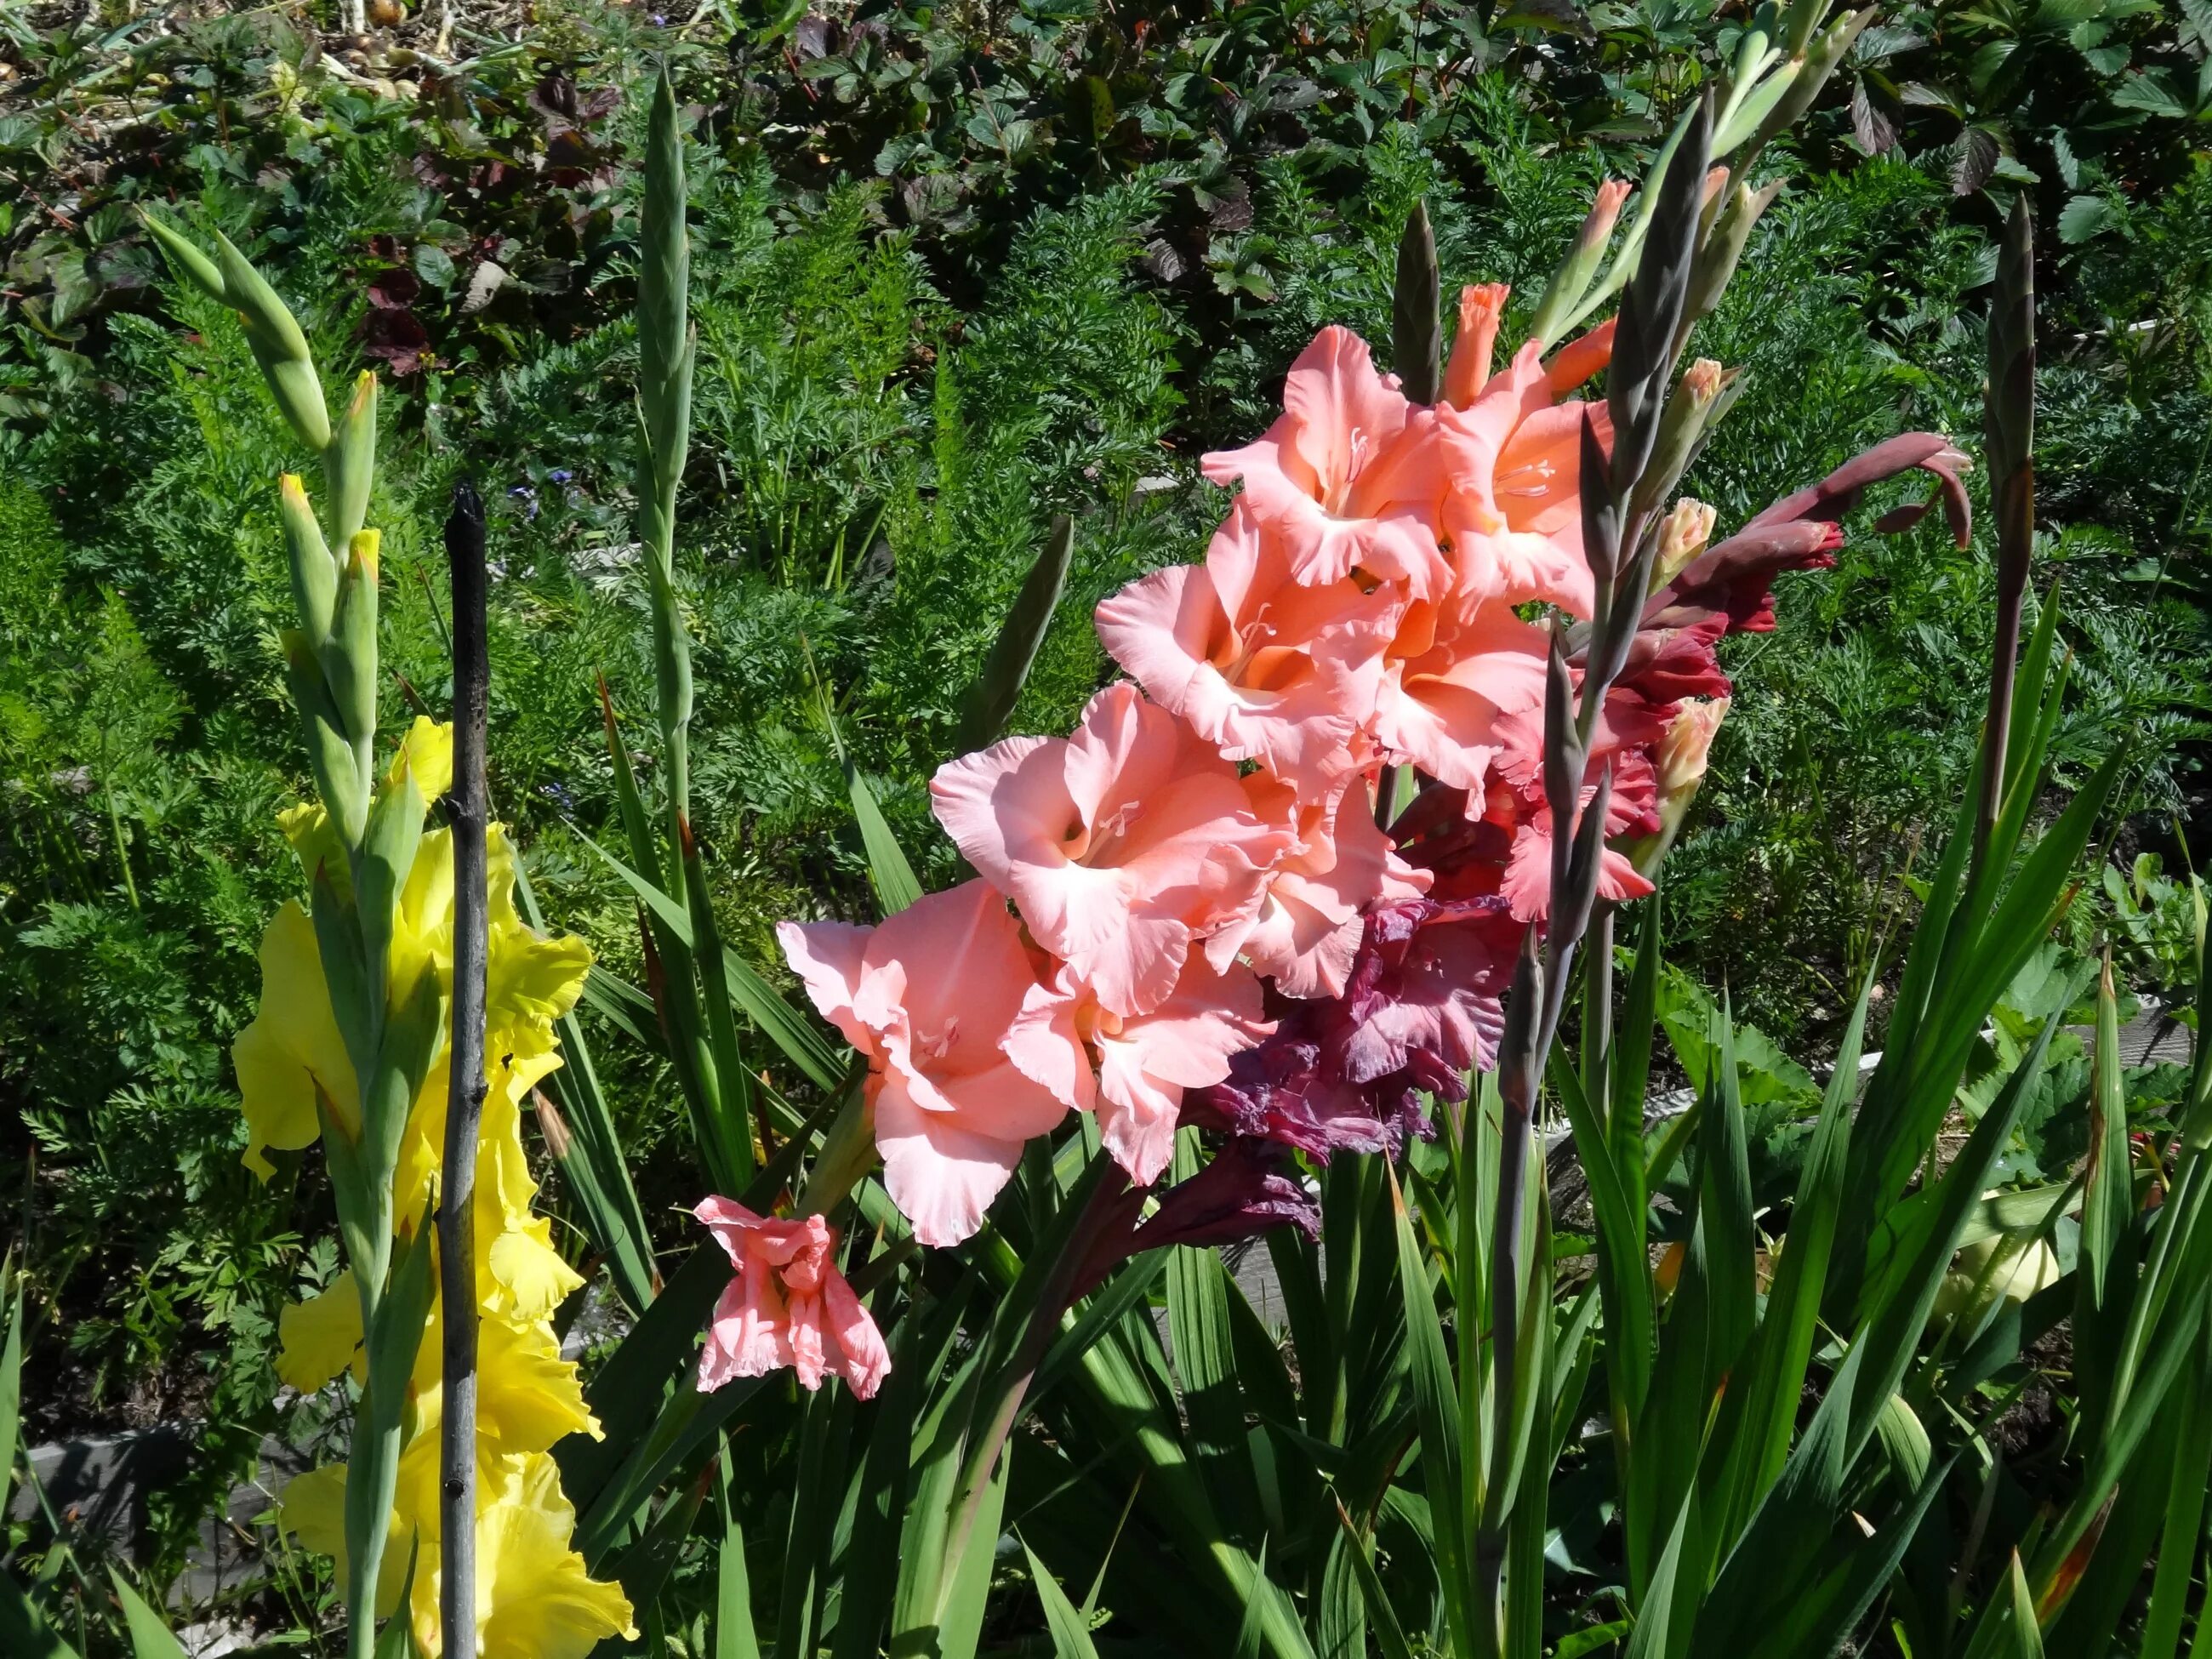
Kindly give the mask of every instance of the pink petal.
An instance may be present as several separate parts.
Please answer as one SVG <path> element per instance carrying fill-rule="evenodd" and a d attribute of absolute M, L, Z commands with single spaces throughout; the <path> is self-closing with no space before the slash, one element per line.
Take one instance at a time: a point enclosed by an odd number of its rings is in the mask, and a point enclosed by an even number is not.
<path fill-rule="evenodd" d="M 1387 749 L 1452 787 L 1479 791 L 1490 763 L 1504 746 L 1504 719 L 1541 706 L 1549 644 L 1543 631 L 1521 621 L 1507 604 L 1470 606 L 1462 600 L 1439 626 L 1437 641 L 1424 653 L 1397 665 L 1394 683 L 1386 682 L 1375 723 L 1376 735 Z"/>
<path fill-rule="evenodd" d="M 1060 850 L 1083 821 L 1066 786 L 1065 739 L 1025 737 L 1007 739 L 988 749 L 957 758 L 939 768 L 931 784 L 933 811 L 939 822 L 977 871 L 1003 892 L 1012 893 L 1016 865 L 1065 862 Z"/>
<path fill-rule="evenodd" d="M 1001 1041 L 1002 1050 L 1024 1076 L 1048 1091 L 1054 1099 L 1074 1109 L 1090 1110 L 1095 1103 L 1095 1079 L 1076 1022 L 1079 994 L 1059 984 L 1038 984 L 1027 994 L 1023 1009 Z"/>
<path fill-rule="evenodd" d="M 1494 346 L 1510 289 L 1507 284 L 1493 283 L 1463 287 L 1459 302 L 1459 327 L 1453 343 L 1445 374 L 1444 399 L 1460 409 L 1471 405 L 1489 379 Z"/>
<path fill-rule="evenodd" d="M 859 1050 L 870 1051 L 869 1035 L 852 1006 L 862 972 L 862 956 L 872 929 L 832 921 L 802 924 L 782 921 L 775 931 L 787 959 L 819 1012 Z"/>
<path fill-rule="evenodd" d="M 791 1363 L 787 1311 L 768 1266 L 750 1261 L 724 1291 L 716 1306 L 700 1364 L 699 1388 L 708 1392 L 737 1377 L 762 1376 Z"/>
<path fill-rule="evenodd" d="M 1211 1085 L 1228 1077 L 1231 1056 L 1254 1046 L 1273 1028 L 1261 1018 L 1262 996 L 1257 979 L 1240 966 L 1219 973 L 1201 956 L 1193 957 L 1172 995 L 1151 1014 L 1121 1022 L 1118 1032 L 1098 1036 L 1101 1139 L 1137 1185 L 1149 1186 L 1169 1164 L 1183 1090 Z"/>
<path fill-rule="evenodd" d="M 934 1248 L 954 1246 L 973 1235 L 1020 1157 L 1021 1141 L 994 1139 L 963 1127 L 956 1118 L 917 1109 L 902 1089 L 886 1085 L 876 1101 L 876 1138 L 884 1161 L 884 1184 L 895 1204 L 911 1223 L 919 1243 Z"/>
<path fill-rule="evenodd" d="M 827 1370 L 824 1335 L 821 1324 L 819 1297 L 813 1295 L 794 1295 L 789 1302 L 789 1329 L 790 1362 L 801 1384 L 812 1392 L 818 1389 Z"/>
<path fill-rule="evenodd" d="M 934 784 L 940 818 L 973 862 L 1013 897 L 1037 943 L 1067 963 L 1111 1011 L 1126 1015 L 1146 1011 L 1170 992 L 1192 942 L 1254 902 L 1269 868 L 1292 840 L 1286 823 L 1267 820 L 1235 769 L 1181 722 L 1122 682 L 1094 696 L 1071 740 L 1013 751 L 1006 744 L 942 769 Z"/>
<path fill-rule="evenodd" d="M 890 1358 L 877 1326 L 842 1274 L 832 1272 L 825 1281 L 823 1299 L 829 1341 L 829 1362 L 862 1401 L 873 1397 L 890 1368 Z"/>

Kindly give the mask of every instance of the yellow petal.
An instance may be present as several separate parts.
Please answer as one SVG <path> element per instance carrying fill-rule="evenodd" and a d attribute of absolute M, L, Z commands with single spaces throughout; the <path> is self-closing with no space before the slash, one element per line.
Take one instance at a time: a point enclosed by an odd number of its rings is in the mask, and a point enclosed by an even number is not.
<path fill-rule="evenodd" d="M 347 1268 L 322 1291 L 305 1302 L 283 1307 L 279 1318 L 280 1351 L 275 1365 L 281 1381 L 307 1395 L 316 1392 L 356 1363 L 362 1338 L 360 1301 L 353 1272 Z"/>
<path fill-rule="evenodd" d="M 427 805 L 450 791 L 453 774 L 453 738 L 451 723 L 434 721 L 427 716 L 418 716 L 403 739 L 386 772 L 387 785 L 396 785 L 404 769 L 412 772 L 417 790 Z"/>
<path fill-rule="evenodd" d="M 294 1478 L 283 1490 L 279 1503 L 279 1520 L 304 1549 L 333 1559 L 340 1589 L 343 1593 L 347 1565 L 343 1516 L 346 1470 L 341 1464 L 312 1469 Z M 394 1528 L 387 1541 L 379 1576 L 377 1609 L 380 1617 L 389 1617 L 398 1610 L 407 1568 L 406 1534 Z"/>
<path fill-rule="evenodd" d="M 602 1639 L 616 1636 L 635 1638 L 630 1607 L 617 1584 L 591 1580 L 581 1556 L 568 1547 L 575 1514 L 559 1488 L 557 1466 L 544 1453 L 520 1458 L 519 1471 L 480 1517 L 478 1529 L 478 1609 L 481 1659 L 585 1659 Z"/>
<path fill-rule="evenodd" d="M 580 1432 L 602 1439 L 604 1435 L 584 1400 L 577 1366 L 561 1358 L 558 1340 L 550 1322 L 521 1322 L 492 1316 L 480 1325 L 479 1432 L 504 1453 L 545 1451 L 569 1434 Z"/>
<path fill-rule="evenodd" d="M 311 1145 L 319 1133 L 315 1094 L 319 1085 L 341 1123 L 350 1127 L 358 1114 L 357 1085 L 332 1012 L 312 923 L 297 902 L 288 902 L 270 923 L 259 951 L 263 984 L 259 1012 L 234 1044 L 233 1056 L 250 1133 L 246 1163 L 264 1177 L 271 1171 L 262 1148 L 295 1150 Z"/>
<path fill-rule="evenodd" d="M 325 809 L 317 802 L 303 802 L 279 813 L 279 823 L 311 884 L 319 871 L 343 898 L 350 896 L 350 872 L 343 845 Z"/>
<path fill-rule="evenodd" d="M 550 1243 L 550 1222 L 542 1218 L 499 1235 L 489 1245 L 488 1265 L 492 1285 L 482 1287 L 489 1309 L 526 1322 L 546 1318 L 584 1281 L 568 1266 Z"/>

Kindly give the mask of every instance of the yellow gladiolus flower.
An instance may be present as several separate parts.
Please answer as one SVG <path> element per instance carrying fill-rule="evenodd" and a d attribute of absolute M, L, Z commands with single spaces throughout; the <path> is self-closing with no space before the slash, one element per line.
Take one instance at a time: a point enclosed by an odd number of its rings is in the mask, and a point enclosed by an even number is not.
<path fill-rule="evenodd" d="M 571 1433 L 601 1434 L 549 1316 L 583 1282 L 555 1249 L 520 1135 L 522 1099 L 562 1061 L 554 1023 L 573 1008 L 590 966 L 582 941 L 540 937 L 514 907 L 515 851 L 498 825 L 487 846 L 489 928 L 486 1014 L 487 1097 L 476 1152 L 474 1275 L 479 1324 L 477 1442 L 479 1548 L 479 1653 L 491 1659 L 581 1659 L 605 1636 L 630 1634 L 630 1610 L 617 1586 L 593 1582 L 568 1541 L 575 1521 L 548 1450 Z M 262 944 L 262 1006 L 234 1048 L 250 1137 L 246 1162 L 265 1178 L 273 1170 L 266 1150 L 305 1148 L 319 1134 L 317 1100 L 347 1133 L 355 1132 L 358 1096 L 307 911 L 295 902 L 278 913 Z M 442 1415 L 441 1310 L 434 1301 L 411 1369 L 407 1427 L 377 1596 L 380 1618 L 396 1613 L 412 1544 L 416 1573 L 408 1614 L 423 1653 L 438 1654 L 439 1429 Z M 386 967 L 388 992 L 397 998 L 428 971 L 451 994 L 454 866 L 449 831 L 425 834 L 393 906 Z M 280 1317 L 279 1376 L 309 1393 L 363 1365 L 360 1301 L 350 1271 Z M 417 1216 L 433 1199 L 441 1172 L 451 1049 L 441 1048 L 412 1103 L 392 1180 L 397 1210 Z M 303 1474 L 284 1490 L 281 1515 L 303 1546 L 345 1561 L 343 1467 Z M 386 784 L 410 776 L 426 803 L 450 787 L 450 728 L 419 720 L 404 738 Z M 310 878 L 348 889 L 344 853 L 319 806 L 287 812 L 283 828 Z"/>
<path fill-rule="evenodd" d="M 568 1546 L 576 1516 L 559 1486 L 557 1467 L 548 1455 L 532 1454 L 507 1461 L 498 1481 L 485 1483 L 490 1501 L 480 1503 L 477 1540 L 478 1653 L 482 1659 L 586 1659 L 600 1641 L 611 1637 L 635 1638 L 631 1607 L 617 1585 L 591 1579 L 581 1556 Z M 412 1607 L 416 1640 L 425 1654 L 439 1654 L 438 1575 L 434 1560 L 428 1573 L 419 1571 Z"/>
<path fill-rule="evenodd" d="M 270 925 L 259 950 L 264 988 L 258 1014 L 236 1039 L 232 1051 L 250 1138 L 244 1160 L 264 1181 L 275 1173 L 264 1149 L 299 1150 L 313 1143 L 321 1132 L 315 1103 L 319 1090 L 337 1121 L 351 1132 L 358 1126 L 358 1090 L 352 1065 L 337 1026 L 311 921 L 297 902 L 286 902 Z"/>

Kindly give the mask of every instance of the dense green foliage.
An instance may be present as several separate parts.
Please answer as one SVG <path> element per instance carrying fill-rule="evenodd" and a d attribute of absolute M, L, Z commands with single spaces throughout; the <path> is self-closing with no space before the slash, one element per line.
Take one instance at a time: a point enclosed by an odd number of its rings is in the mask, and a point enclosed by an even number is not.
<path fill-rule="evenodd" d="M 1055 511 L 1076 517 L 1075 566 L 1014 727 L 1057 731 L 1104 674 L 1090 607 L 1137 571 L 1192 556 L 1218 512 L 1195 457 L 1263 423 L 1290 357 L 1326 321 L 1388 338 L 1395 240 L 1415 200 L 1431 204 L 1445 282 L 1511 280 L 1524 315 L 1601 175 L 1634 173 L 1665 116 L 1715 71 L 1741 21 L 1686 6 L 1596 7 L 1588 17 L 1394 3 L 939 10 L 887 4 L 851 19 L 746 9 L 672 39 L 625 8 L 542 9 L 529 40 L 397 98 L 308 62 L 313 36 L 262 13 L 116 39 L 20 36 L 21 112 L 0 120 L 14 301 L 0 369 L 0 1096 L 21 1113 L 8 1150 L 36 1159 L 26 1200 L 35 1433 L 204 1412 L 224 1425 L 198 1477 L 220 1486 L 276 1416 L 267 1362 L 278 1300 L 328 1276 L 326 1193 L 259 1188 L 241 1169 L 227 1043 L 252 1012 L 259 928 L 290 884 L 274 814 L 302 785 L 273 638 L 289 598 L 270 479 L 301 457 L 267 404 L 235 320 L 171 277 L 134 215 L 159 201 L 250 247 L 309 324 L 320 362 L 385 367 L 386 722 L 448 698 L 439 517 L 453 480 L 472 475 L 495 501 L 492 798 L 527 849 L 540 903 L 624 980 L 644 980 L 633 896 L 585 842 L 618 840 L 597 685 L 643 732 L 653 677 L 631 508 L 637 143 L 645 55 L 667 47 L 695 108 L 691 213 L 700 380 L 678 562 L 701 688 L 692 786 L 724 937 L 765 970 L 776 917 L 869 911 L 866 866 L 824 704 L 930 885 L 954 873 L 921 787 L 951 748 L 957 705 Z M 2212 163 L 2203 155 L 2203 9 L 2042 4 L 1964 14 L 1905 10 L 1870 29 L 1779 170 L 1790 180 L 1695 350 L 1749 368 L 1748 388 L 1685 484 L 1732 522 L 1903 427 L 1948 429 L 1976 447 L 1996 190 L 2030 189 L 2045 215 L 2039 589 L 2061 580 L 2075 676 L 2053 755 L 2066 787 L 2130 738 L 2118 864 L 2085 886 L 2067 925 L 2083 951 L 2114 930 L 2138 989 L 2186 993 L 2186 893 L 2128 861 L 2148 848 L 2175 872 L 2202 840 L 2209 634 L 2203 472 L 2212 418 Z M 1956 554 L 1932 528 L 1895 541 L 1854 536 L 1835 571 L 1785 580 L 1777 633 L 1732 642 L 1738 696 L 1672 881 L 1669 959 L 1795 1053 L 1825 1055 L 1863 980 L 1906 921 L 1972 760 L 1990 645 L 1987 547 Z M 678 1096 L 653 1054 L 624 1043 L 598 1057 L 649 1216 L 697 1191 Z M 1790 1190 L 1814 1100 L 1798 1088 L 1757 1152 L 1761 1205 Z"/>

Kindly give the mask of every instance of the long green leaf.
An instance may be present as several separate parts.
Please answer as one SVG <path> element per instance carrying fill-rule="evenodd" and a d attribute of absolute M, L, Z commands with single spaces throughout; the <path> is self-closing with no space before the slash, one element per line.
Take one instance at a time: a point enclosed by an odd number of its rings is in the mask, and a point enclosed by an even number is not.
<path fill-rule="evenodd" d="M 1336 1547 L 1348 1562 L 1383 1659 L 1412 1659 L 1412 1649 L 1401 1623 L 1377 1574 L 1367 1547 L 1340 1502 L 1335 1508 L 1340 1528 Z M 1336 1659 L 1336 1656 L 1326 1656 L 1324 1659 Z"/>
<path fill-rule="evenodd" d="M 633 1313 L 641 1312 L 653 1297 L 655 1276 L 651 1237 L 621 1146 L 619 1135 L 599 1084 L 583 1025 L 572 1009 L 557 1021 L 564 1062 L 551 1075 L 550 1085 L 560 1100 L 571 1135 L 565 1147 L 549 1134 L 549 1145 L 574 1187 L 595 1246 L 606 1256 L 614 1285 Z M 515 860 L 516 889 L 531 926 L 542 934 L 548 930 L 522 859 Z"/>
<path fill-rule="evenodd" d="M 870 786 L 847 749 L 826 694 L 822 698 L 822 712 L 841 765 L 882 915 L 888 917 L 909 907 L 921 896 L 921 886 L 906 854 L 883 814 Z"/>
<path fill-rule="evenodd" d="M 1555 1046 L 1547 1074 L 1567 1113 L 1589 1189 L 1595 1225 L 1600 1287 L 1607 1332 L 1606 1365 L 1620 1456 L 1632 1457 L 1634 1449 L 1626 1433 L 1641 1412 L 1650 1383 L 1655 1310 L 1644 1215 L 1629 1194 L 1641 1188 L 1643 1152 L 1639 1133 L 1631 1158 L 1638 1166 L 1633 1177 L 1626 1177 L 1614 1152 L 1618 1145 L 1589 1108 L 1577 1077 Z"/>
<path fill-rule="evenodd" d="M 19 1448 L 24 1313 L 24 1299 L 20 1279 L 14 1273 L 12 1255 L 4 1272 L 0 1272 L 0 1283 L 13 1291 L 9 1299 L 7 1332 L 4 1345 L 0 1345 L 0 1513 L 12 1502 L 14 1474 Z"/>
<path fill-rule="evenodd" d="M 1459 1391 L 1451 1372 L 1427 1269 L 1393 1172 L 1389 1189 L 1396 1234 L 1398 1278 L 1402 1296 L 1407 1338 L 1406 1353 L 1421 1438 L 1421 1463 L 1431 1502 L 1447 1620 L 1460 1652 L 1475 1653 L 1474 1611 L 1468 1598 L 1471 1522 L 1462 1474 L 1462 1460 L 1468 1454 L 1461 1439 Z"/>
<path fill-rule="evenodd" d="M 1022 1545 L 1044 1614 L 1048 1632 L 1056 1659 L 1098 1659 L 1086 1622 L 1024 1539 Z"/>
<path fill-rule="evenodd" d="M 1694 1497 L 1686 1498 L 1669 1530 L 1668 1540 L 1659 1558 L 1622 1659 L 1665 1659 L 1673 1650 L 1670 1639 L 1678 1579 Z"/>
<path fill-rule="evenodd" d="M 1870 972 L 1848 1022 L 1801 1176 L 1784 1250 L 1767 1296 L 1744 1414 L 1744 1430 L 1723 1534 L 1732 1537 L 1771 1486 L 1786 1460 L 1817 1329 L 1819 1310 L 1842 1198 L 1865 1025 L 1875 978 Z"/>
<path fill-rule="evenodd" d="M 1074 538 L 1072 519 L 1062 514 L 1054 517 L 1044 548 L 1030 568 L 981 672 L 963 697 L 956 746 L 963 752 L 986 747 L 1000 735 L 1017 703 L 1023 685 L 1052 623 L 1070 564 Z"/>
<path fill-rule="evenodd" d="M 726 947 L 723 952 L 723 968 L 730 995 L 786 1055 L 820 1087 L 836 1089 L 843 1068 L 836 1054 L 795 1008 L 740 957 Z M 692 942 L 690 916 L 684 906 L 587 836 L 583 838 L 688 947 Z"/>
<path fill-rule="evenodd" d="M 110 1571 L 116 1595 L 123 1609 L 135 1659 L 185 1659 L 185 1649 L 157 1613 L 143 1599 L 119 1572 L 111 1567 Z"/>
<path fill-rule="evenodd" d="M 727 1258 L 711 1243 L 696 1248 L 592 1378 L 586 1396 L 605 1435 L 600 1441 L 576 1434 L 560 1442 L 554 1455 L 562 1465 L 563 1490 L 580 1512 L 587 1512 L 602 1491 L 640 1448 L 662 1412 L 672 1387 L 688 1390 L 698 1335 L 732 1272 Z"/>
<path fill-rule="evenodd" d="M 9 1571 L 0 1571 L 0 1651 L 15 1659 L 79 1659 L 76 1650 L 55 1632 Z"/>
<path fill-rule="evenodd" d="M 721 1191 L 737 1193 L 747 1187 L 755 1171 L 752 1124 L 755 1084 L 738 1042 L 723 968 L 726 955 L 714 916 L 702 859 L 687 820 L 678 817 L 678 827 L 695 947 L 694 958 L 707 1024 L 707 1042 L 716 1080 L 707 1142 L 702 1148 L 710 1174 Z"/>
<path fill-rule="evenodd" d="M 2081 1419 L 2094 1431 L 2104 1416 L 2124 1333 L 2134 1280 L 2134 1197 L 2126 1101 L 2122 1082 L 2117 999 L 2108 951 L 2100 975 L 2089 1109 L 2089 1143 L 2081 1220 L 2073 1323 L 2075 1368 Z"/>
<path fill-rule="evenodd" d="M 714 1659 L 761 1659 L 753 1616 L 744 1534 L 732 1497 L 726 1449 L 717 1464 L 718 1501 L 722 1532 L 716 1567 L 716 1595 L 714 1627 Z"/>
<path fill-rule="evenodd" d="M 1749 1659 L 1824 1659 L 1843 1649 L 1889 1582 L 1950 1474 L 1954 1460 L 1948 1460 L 1928 1472 L 1917 1486 L 1911 1499 L 1886 1520 L 1874 1538 L 1853 1551 L 1820 1587 L 1809 1590 L 1760 1644 Z"/>

